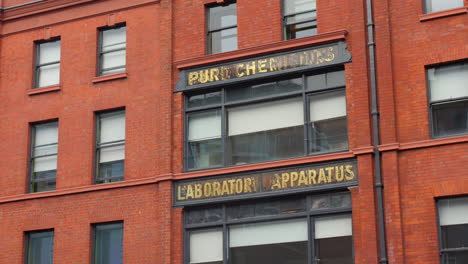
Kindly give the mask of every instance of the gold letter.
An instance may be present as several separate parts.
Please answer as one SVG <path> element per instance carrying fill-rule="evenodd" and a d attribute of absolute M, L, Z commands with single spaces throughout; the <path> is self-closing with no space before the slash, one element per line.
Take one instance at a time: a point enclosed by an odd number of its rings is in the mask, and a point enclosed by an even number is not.
<path fill-rule="evenodd" d="M 187 199 L 192 198 L 192 199 L 194 198 L 193 187 L 191 185 L 187 185 L 187 189 L 186 196 Z"/>
<path fill-rule="evenodd" d="M 303 185 L 301 184 L 308 185 L 307 179 L 306 178 L 305 171 L 301 170 L 299 174 L 299 178 L 298 185 L 299 186 Z"/>
<path fill-rule="evenodd" d="M 211 187 L 211 183 L 207 182 L 209 183 L 205 183 L 204 186 L 204 193 L 205 197 L 211 197 L 211 193 L 212 189 Z"/>
<path fill-rule="evenodd" d="M 202 192 L 202 185 L 200 184 L 195 184 L 194 192 L 195 194 L 194 193 L 195 198 L 201 198 L 203 193 Z"/>
<path fill-rule="evenodd" d="M 210 71 L 210 81 L 219 81 L 219 69 L 217 68 L 211 68 Z"/>
<path fill-rule="evenodd" d="M 309 185 L 316 184 L 316 174 L 317 174 L 316 170 L 312 169 L 313 170 L 308 170 Z"/>
<path fill-rule="evenodd" d="M 350 180 L 354 179 L 355 176 L 353 170 L 352 172 L 352 167 L 354 166 L 350 165 L 346 165 L 345 168 L 346 168 L 346 172 L 345 176 L 346 180 Z"/>
<path fill-rule="evenodd" d="M 198 83 L 197 80 L 198 82 L 198 72 L 191 72 L 189 73 L 189 77 L 188 84 L 190 85 L 194 85 Z"/>
<path fill-rule="evenodd" d="M 177 196 L 177 200 L 182 201 L 182 200 L 186 200 L 186 197 L 182 197 L 181 194 L 181 187 L 179 184 L 178 189 Z"/>
<path fill-rule="evenodd" d="M 242 179 L 237 179 L 236 182 L 236 193 L 239 194 L 243 192 L 243 183 Z"/>
<path fill-rule="evenodd" d="M 259 73 L 264 73 L 269 71 L 266 68 L 266 64 L 267 60 L 265 59 L 261 59 L 263 60 L 258 60 L 258 69 Z"/>
<path fill-rule="evenodd" d="M 256 64 L 254 60 L 253 62 L 251 62 L 246 64 L 246 68 L 247 76 L 249 75 L 253 75 L 256 74 Z"/>
<path fill-rule="evenodd" d="M 287 182 L 289 181 L 290 177 L 288 173 L 282 173 L 282 188 L 286 188 L 287 186 Z"/>
<path fill-rule="evenodd" d="M 331 175 L 332 177 L 332 172 L 334 168 L 332 167 L 327 167 L 326 169 L 328 173 L 328 182 L 330 183 L 332 182 Z"/>
<path fill-rule="evenodd" d="M 291 177 L 291 187 L 294 187 L 295 183 L 298 179 L 299 176 L 297 172 L 292 172 L 290 173 Z"/>
<path fill-rule="evenodd" d="M 340 166 L 335 168 L 336 178 L 337 182 L 340 182 L 344 180 L 344 166 Z"/>
<path fill-rule="evenodd" d="M 243 71 L 244 64 L 242 63 L 240 63 L 236 65 L 237 78 L 238 77 L 243 77 L 245 74 L 245 72 L 241 72 L 242 69 Z"/>
<path fill-rule="evenodd" d="M 219 182 L 214 182 L 212 183 L 213 191 L 213 196 L 219 196 L 223 195 L 221 193 L 221 186 Z"/>
<path fill-rule="evenodd" d="M 319 171 L 319 177 L 318 181 L 319 185 L 322 181 L 326 183 L 327 183 L 327 179 L 325 175 L 325 170 L 322 168 L 320 168 Z"/>

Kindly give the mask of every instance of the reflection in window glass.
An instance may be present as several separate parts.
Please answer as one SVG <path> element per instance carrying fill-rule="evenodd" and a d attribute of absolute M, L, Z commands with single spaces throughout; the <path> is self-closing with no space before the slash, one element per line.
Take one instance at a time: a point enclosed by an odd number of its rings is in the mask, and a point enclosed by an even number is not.
<path fill-rule="evenodd" d="M 319 263 L 330 264 L 353 264 L 352 234 L 351 215 L 334 215 L 332 216 L 323 216 L 315 218 L 315 245 L 316 259 Z"/>
<path fill-rule="evenodd" d="M 61 42 L 59 38 L 54 40 L 45 42 L 37 43 L 36 46 L 36 50 L 35 75 L 35 88 L 50 86 L 54 85 L 58 85 L 60 81 L 60 64 Z"/>
<path fill-rule="evenodd" d="M 30 191 L 33 192 L 37 192 L 55 190 L 56 186 L 57 153 L 58 149 L 58 122 L 55 121 L 47 123 L 34 125 L 32 128 L 32 146 L 33 144 L 31 159 L 31 168 Z"/>
<path fill-rule="evenodd" d="M 284 8 L 283 12 L 284 28 L 285 39 L 293 39 L 305 37 L 315 35 L 317 34 L 316 9 L 316 0 L 284 0 Z"/>
<path fill-rule="evenodd" d="M 461 263 L 468 263 L 468 197 L 460 197 L 458 198 L 452 198 L 440 200 L 438 203 L 439 220 L 442 257 L 442 264 Z"/>
<path fill-rule="evenodd" d="M 287 94 L 287 93 L 301 91 L 302 89 L 302 78 L 296 78 L 294 79 L 283 80 L 281 81 L 264 83 L 245 87 L 237 87 L 234 89 L 230 89 L 226 90 L 226 99 L 228 102 L 265 97 L 274 95 Z"/>
<path fill-rule="evenodd" d="M 101 43 L 99 52 L 99 75 L 105 75 L 117 73 L 125 71 L 126 65 L 126 28 L 125 24 L 116 27 L 104 28 L 100 30 L 100 39 Z"/>
<path fill-rule="evenodd" d="M 188 154 L 188 167 L 192 169 L 199 168 L 208 168 L 222 165 L 221 136 L 221 114 L 219 110 L 213 110 L 211 111 L 199 112 L 190 114 L 188 117 L 188 127 L 189 125 L 188 136 L 189 145 Z"/>
<path fill-rule="evenodd" d="M 237 10 L 236 3 L 232 3 L 228 5 L 220 5 L 208 8 L 208 53 L 213 54 L 235 50 L 237 49 Z"/>
<path fill-rule="evenodd" d="M 26 264 L 52 264 L 53 262 L 54 231 L 36 231 L 32 232 L 27 232 L 27 249 Z"/>
<path fill-rule="evenodd" d="M 190 264 L 223 264 L 223 237 L 222 230 L 218 229 L 206 229 L 199 231 L 194 231 L 190 232 Z"/>
<path fill-rule="evenodd" d="M 123 264 L 123 223 L 111 223 L 109 224 L 96 224 L 94 227 L 95 236 L 94 247 L 94 264 Z"/>
<path fill-rule="evenodd" d="M 425 5 L 426 13 L 429 13 L 441 11 L 456 8 L 465 6 L 464 5 L 463 0 L 425 0 Z"/>
<path fill-rule="evenodd" d="M 228 110 L 228 126 L 229 146 L 232 154 L 231 159 L 231 164 L 236 165 L 301 156 L 303 155 L 303 140 L 304 136 L 303 123 L 303 105 L 301 97 L 284 100 L 232 108 Z"/>

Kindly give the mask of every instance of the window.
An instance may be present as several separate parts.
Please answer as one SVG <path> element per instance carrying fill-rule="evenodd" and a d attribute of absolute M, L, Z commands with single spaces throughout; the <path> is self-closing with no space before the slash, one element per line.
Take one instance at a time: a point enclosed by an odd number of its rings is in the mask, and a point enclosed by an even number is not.
<path fill-rule="evenodd" d="M 60 59 L 61 43 L 59 38 L 54 38 L 53 40 L 45 42 L 46 41 L 40 41 L 35 43 L 36 49 L 35 71 L 34 86 L 36 88 L 45 87 L 54 85 L 58 85 L 60 81 Z"/>
<path fill-rule="evenodd" d="M 123 223 L 121 222 L 114 223 L 96 224 L 93 227 L 94 239 L 93 264 L 123 264 Z"/>
<path fill-rule="evenodd" d="M 259 263 L 282 264 L 286 263 L 303 264 L 313 263 L 342 264 L 353 264 L 351 205 L 350 194 L 346 193 L 335 193 L 293 198 L 271 199 L 267 201 L 247 202 L 202 208 L 190 209 L 185 212 L 185 223 L 188 251 L 186 264 L 255 264 Z"/>
<path fill-rule="evenodd" d="M 457 264 L 468 263 L 468 197 L 461 197 L 455 198 L 442 199 L 438 201 L 438 210 L 440 229 L 440 240 L 441 260 L 442 264 Z"/>
<path fill-rule="evenodd" d="M 55 190 L 56 186 L 57 150 L 58 152 L 58 122 L 56 121 L 51 122 L 36 124 L 32 126 L 31 141 L 30 172 L 30 186 L 29 188 L 30 192 L 37 192 Z"/>
<path fill-rule="evenodd" d="M 424 0 L 425 6 L 425 13 L 429 13 L 441 11 L 456 8 L 465 6 L 464 5 L 463 0 Z"/>
<path fill-rule="evenodd" d="M 207 14 L 208 12 L 208 34 L 207 38 L 208 50 L 207 54 L 213 54 L 235 50 L 237 49 L 237 14 L 236 3 L 232 3 L 227 5 L 219 5 L 208 7 Z"/>
<path fill-rule="evenodd" d="M 468 63 L 465 62 L 429 68 L 427 71 L 429 87 L 429 100 L 432 123 L 432 135 L 435 137 L 440 137 L 464 134 L 468 133 Z"/>
<path fill-rule="evenodd" d="M 96 179 L 96 183 L 104 183 L 122 181 L 124 177 L 125 140 L 125 111 L 116 111 L 114 112 L 107 112 L 98 114 L 97 119 L 97 132 L 96 155 L 97 166 Z"/>
<path fill-rule="evenodd" d="M 101 28 L 99 32 L 100 33 L 99 60 L 98 75 L 105 75 L 117 73 L 125 72 L 126 68 L 126 24 L 118 24 L 117 26 Z"/>
<path fill-rule="evenodd" d="M 348 146 L 344 71 L 332 72 L 279 80 L 236 87 L 231 87 L 199 94 L 188 95 L 186 105 L 186 168 L 190 170 L 247 164 L 325 153 L 343 151 L 347 150 Z"/>
<path fill-rule="evenodd" d="M 283 0 L 283 14 L 284 36 L 285 39 L 293 39 L 316 35 L 317 33 L 316 8 L 316 0 Z"/>
<path fill-rule="evenodd" d="M 46 230 L 44 231 L 32 231 L 26 233 L 26 254 L 25 259 L 27 264 L 52 264 L 53 262 L 54 230 Z"/>

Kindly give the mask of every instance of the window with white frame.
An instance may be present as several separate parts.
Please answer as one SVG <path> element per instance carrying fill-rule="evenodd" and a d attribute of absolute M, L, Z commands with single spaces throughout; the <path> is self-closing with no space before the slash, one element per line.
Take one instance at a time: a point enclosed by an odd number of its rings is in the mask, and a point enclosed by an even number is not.
<path fill-rule="evenodd" d="M 266 201 L 252 201 L 240 203 L 191 209 L 185 210 L 185 225 L 188 250 L 185 264 L 255 264 L 260 263 L 281 264 L 288 263 L 301 264 L 316 263 L 339 264 L 353 264 L 351 202 L 349 193 L 331 193 L 329 194 L 313 195 L 306 199 L 305 197 L 274 199 Z"/>
<path fill-rule="evenodd" d="M 229 1 L 229 4 L 225 5 L 221 5 L 209 6 L 207 9 L 208 22 L 207 43 L 207 54 L 213 54 L 225 52 L 235 50 L 237 49 L 237 7 L 235 2 Z"/>
<path fill-rule="evenodd" d="M 100 28 L 99 33 L 100 37 L 99 54 L 98 62 L 99 64 L 98 71 L 98 75 L 105 75 L 118 73 L 125 72 L 126 68 L 126 26 L 123 22 L 123 24 L 117 24 L 116 26 Z"/>
<path fill-rule="evenodd" d="M 427 72 L 429 88 L 429 99 L 432 127 L 432 136 L 437 137 L 459 135 L 468 133 L 468 62 L 463 62 L 428 68 Z"/>
<path fill-rule="evenodd" d="M 25 254 L 26 252 L 25 261 L 26 264 L 53 264 L 54 231 L 52 230 L 42 230 L 40 231 L 36 231 L 26 232 L 26 247 Z"/>
<path fill-rule="evenodd" d="M 31 141 L 30 172 L 30 184 L 29 188 L 30 192 L 37 192 L 55 190 L 56 186 L 57 153 L 58 151 L 58 121 L 51 121 L 53 122 L 41 123 L 32 125 Z"/>
<path fill-rule="evenodd" d="M 464 1 L 462 0 L 424 0 L 425 9 L 425 13 L 429 13 L 447 10 L 464 6 Z"/>
<path fill-rule="evenodd" d="M 51 86 L 60 84 L 60 61 L 61 43 L 60 38 L 53 38 L 52 40 L 44 41 L 39 41 L 35 43 L 36 52 L 35 67 L 34 87 L 37 88 Z"/>
<path fill-rule="evenodd" d="M 468 197 L 464 197 L 448 198 L 440 199 L 437 204 L 438 206 L 438 210 L 440 230 L 439 229 L 440 237 L 441 263 L 444 264 L 461 264 L 468 263 Z"/>
<path fill-rule="evenodd" d="M 321 73 L 246 85 L 226 88 L 187 96 L 186 107 L 186 170 L 201 169 L 245 164 L 284 159 L 326 153 L 344 151 L 348 149 L 345 84 L 344 70 Z"/>
<path fill-rule="evenodd" d="M 118 111 L 99 113 L 97 116 L 97 131 L 96 154 L 96 183 L 104 183 L 120 181 L 124 179 L 125 140 L 125 110 Z"/>
<path fill-rule="evenodd" d="M 293 39 L 305 37 L 315 35 L 317 34 L 317 27 L 316 0 L 283 0 L 283 15 L 284 35 L 284 39 Z"/>

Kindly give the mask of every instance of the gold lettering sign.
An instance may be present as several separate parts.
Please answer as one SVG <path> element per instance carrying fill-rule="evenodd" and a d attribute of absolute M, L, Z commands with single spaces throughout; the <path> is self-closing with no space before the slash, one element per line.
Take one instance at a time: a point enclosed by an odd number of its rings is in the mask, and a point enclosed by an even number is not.
<path fill-rule="evenodd" d="M 197 85 L 229 80 L 234 79 L 279 71 L 307 66 L 318 66 L 322 64 L 333 62 L 338 58 L 338 46 L 334 45 L 334 46 L 319 48 L 291 53 L 283 55 L 275 56 L 236 63 L 205 69 L 192 71 L 188 71 L 187 76 L 187 86 Z"/>
<path fill-rule="evenodd" d="M 189 181 L 183 181 L 175 183 L 175 200 L 176 204 L 183 204 L 190 201 L 205 200 L 212 198 L 225 198 L 264 193 L 272 193 L 280 191 L 286 191 L 302 189 L 312 189 L 315 187 L 340 184 L 351 185 L 357 183 L 357 170 L 355 161 L 341 161 L 322 165 L 301 166 L 301 167 L 282 169 L 257 173 L 250 175 L 233 176 L 203 180 Z"/>

